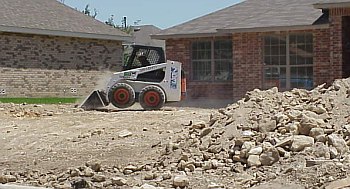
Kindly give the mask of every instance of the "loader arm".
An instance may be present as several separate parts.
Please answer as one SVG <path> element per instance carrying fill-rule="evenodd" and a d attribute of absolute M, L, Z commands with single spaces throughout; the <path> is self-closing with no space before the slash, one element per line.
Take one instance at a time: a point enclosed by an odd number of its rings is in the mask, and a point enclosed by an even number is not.
<path fill-rule="evenodd" d="M 114 73 L 111 78 L 106 87 L 105 91 L 108 92 L 109 90 L 114 84 L 123 80 L 137 80 L 139 76 L 140 75 L 146 73 L 147 73 L 158 70 L 165 69 L 168 65 L 168 63 L 160 63 L 162 64 L 149 65 L 151 66 L 136 68 L 125 71 L 119 72 Z"/>

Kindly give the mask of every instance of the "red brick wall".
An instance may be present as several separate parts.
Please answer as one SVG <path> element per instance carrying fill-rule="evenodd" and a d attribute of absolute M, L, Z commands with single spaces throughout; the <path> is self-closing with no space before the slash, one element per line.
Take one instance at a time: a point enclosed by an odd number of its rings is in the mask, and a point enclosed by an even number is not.
<path fill-rule="evenodd" d="M 246 92 L 258 88 L 262 88 L 263 76 L 263 36 L 269 33 L 234 33 L 232 37 L 233 45 L 233 80 L 231 84 L 208 83 L 194 82 L 189 81 L 188 87 L 190 92 L 190 97 L 217 97 L 218 91 L 220 91 L 220 97 L 238 99 L 242 98 Z M 342 77 L 342 49 L 341 16 L 337 16 L 336 13 L 343 14 L 345 13 L 350 15 L 350 11 L 339 10 L 337 11 L 331 12 L 331 23 L 330 28 L 298 31 L 280 32 L 281 34 L 307 32 L 313 33 L 314 47 L 313 52 L 314 50 L 314 86 L 325 83 L 330 84 L 336 79 Z M 188 75 L 191 69 L 191 59 L 190 55 L 191 47 L 191 39 L 178 39 L 180 40 L 171 39 L 166 42 L 168 59 L 173 59 L 184 63 L 184 68 Z"/>
<path fill-rule="evenodd" d="M 178 61 L 182 63 L 182 66 L 187 75 L 189 75 L 190 68 L 191 64 L 191 54 L 190 56 L 191 50 L 191 41 L 188 39 L 178 39 L 174 40 L 172 39 L 168 39 L 170 40 L 166 40 L 166 58 L 169 60 Z"/>
<path fill-rule="evenodd" d="M 11 33 L 0 33 L 0 89 L 5 89 L 6 93 L 0 96 L 15 97 L 29 97 L 86 96 L 89 92 L 97 87 L 103 87 L 104 80 L 108 78 L 108 74 L 117 71 L 121 69 L 122 61 L 121 57 L 122 51 L 121 42 L 116 41 L 61 37 L 17 34 Z M 71 89 L 77 89 L 76 93 L 71 93 Z"/>
<path fill-rule="evenodd" d="M 323 83 L 327 83 L 330 84 L 334 79 L 334 77 L 331 71 L 330 54 L 330 30 L 328 29 L 320 29 L 318 30 L 314 30 L 313 34 L 314 52 L 314 85 L 316 86 Z"/>
<path fill-rule="evenodd" d="M 232 91 L 232 82 L 203 82 L 191 81 L 191 39 L 170 39 L 166 41 L 166 54 L 168 60 L 173 60 L 181 62 L 183 65 L 183 69 L 185 72 L 187 79 L 187 94 L 188 98 L 193 99 L 203 98 L 220 99 L 232 99 L 233 94 Z"/>
<path fill-rule="evenodd" d="M 330 45 L 330 52 L 332 52 L 330 59 L 330 66 L 333 68 L 330 70 L 333 77 L 334 78 L 341 78 L 342 74 L 342 20 L 341 16 L 337 15 L 337 11 L 332 11 L 331 9 L 330 14 L 330 21 L 331 19 L 330 28 L 330 34 L 331 38 Z"/>
<path fill-rule="evenodd" d="M 332 72 L 333 78 L 342 78 L 343 58 L 342 54 L 343 52 L 343 46 L 342 25 L 342 16 L 350 16 L 350 8 L 332 8 L 334 9 L 330 9 L 330 29 L 331 43 L 330 47 L 331 57 L 331 61 L 330 61 L 332 68 Z"/>
<path fill-rule="evenodd" d="M 234 99 L 238 99 L 244 96 L 245 93 L 256 88 L 261 88 L 262 84 L 263 75 L 263 48 L 262 50 L 263 43 L 261 34 L 257 33 L 237 33 L 233 35 L 233 55 L 234 59 L 233 64 L 233 95 Z"/>
<path fill-rule="evenodd" d="M 263 36 L 269 33 L 240 33 L 233 35 L 234 55 L 234 92 L 233 92 L 235 99 L 239 99 L 248 91 L 258 88 L 262 88 L 263 76 Z M 314 57 L 313 61 L 314 65 L 313 73 L 314 77 L 314 86 L 325 83 L 329 84 L 333 82 L 334 79 L 341 78 L 341 64 L 337 63 L 333 63 L 336 65 L 333 70 L 330 57 L 332 53 L 330 53 L 333 47 L 331 41 L 333 38 L 330 33 L 330 29 L 316 29 L 314 30 L 309 30 L 289 31 L 277 32 L 281 34 L 309 32 L 313 34 L 313 51 Z"/>

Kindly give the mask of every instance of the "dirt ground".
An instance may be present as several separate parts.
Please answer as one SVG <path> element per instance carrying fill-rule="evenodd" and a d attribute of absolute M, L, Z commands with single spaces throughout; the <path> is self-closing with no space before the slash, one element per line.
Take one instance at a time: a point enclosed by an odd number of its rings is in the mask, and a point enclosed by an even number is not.
<path fill-rule="evenodd" d="M 202 101 L 181 103 L 165 107 L 159 111 L 143 111 L 138 104 L 123 111 L 110 107 L 100 111 L 87 111 L 77 108 L 77 104 L 61 105 L 50 105 L 0 104 L 0 183 L 39 186 L 62 189 L 98 188 L 103 189 L 157 189 L 176 188 L 199 189 L 240 189 L 244 188 L 265 189 L 288 188 L 292 189 L 313 188 L 337 189 L 350 187 L 350 78 L 336 81 L 331 87 L 320 86 L 311 91 L 296 89 L 280 93 L 276 87 L 265 91 L 255 90 L 247 93 L 246 97 L 236 103 Z"/>
<path fill-rule="evenodd" d="M 32 105 L 20 106 L 2 105 L 3 108 L 0 115 L 1 123 L 0 131 L 2 144 L 0 161 L 2 166 L 9 170 L 18 170 L 23 168 L 44 170 L 57 169 L 65 169 L 74 166 L 80 166 L 83 162 L 98 160 L 103 164 L 118 165 L 125 165 L 131 162 L 144 161 L 153 156 L 156 151 L 149 150 L 151 146 L 162 140 L 166 140 L 177 130 L 181 129 L 181 124 L 188 124 L 190 121 L 207 120 L 211 110 L 207 109 L 181 108 L 169 108 L 169 111 L 143 111 L 135 105 L 132 109 L 123 111 L 103 112 L 95 111 L 85 112 L 81 112 L 69 105 L 46 105 L 38 107 L 33 107 Z M 119 132 L 126 130 L 131 132 L 132 136 L 124 138 L 118 137 Z"/>
<path fill-rule="evenodd" d="M 28 105 L 0 104 L 0 166 L 1 168 L 0 173 L 36 171 L 42 173 L 53 171 L 58 172 L 63 172 L 71 168 L 82 166 L 87 162 L 98 162 L 107 167 L 124 167 L 130 164 L 144 164 L 151 161 L 158 156 L 159 150 L 155 147 L 170 138 L 191 122 L 208 121 L 210 114 L 216 109 L 204 108 L 178 107 L 166 107 L 161 111 L 143 111 L 138 104 L 126 110 L 119 110 L 109 107 L 108 112 L 100 111 L 83 111 L 73 105 Z M 119 136 L 126 132 L 130 132 L 131 136 L 125 137 Z"/>

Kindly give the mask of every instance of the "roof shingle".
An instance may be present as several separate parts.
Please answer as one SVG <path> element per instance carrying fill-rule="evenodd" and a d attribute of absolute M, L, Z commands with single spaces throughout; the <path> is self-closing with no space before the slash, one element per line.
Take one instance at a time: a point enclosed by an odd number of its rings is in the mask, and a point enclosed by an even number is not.
<path fill-rule="evenodd" d="M 343 5 L 349 6 L 350 4 L 350 0 L 318 0 L 320 1 L 315 4 L 316 9 L 317 8 L 326 8 L 343 7 Z"/>
<path fill-rule="evenodd" d="M 318 0 L 320 1 L 316 3 L 318 4 L 333 3 L 341 3 L 350 2 L 350 0 Z"/>
<path fill-rule="evenodd" d="M 323 15 L 322 10 L 316 9 L 313 5 L 322 1 L 332 2 L 336 1 L 343 2 L 349 2 L 350 0 L 247 0 L 242 2 L 215 12 L 209 14 L 192 20 L 188 22 L 166 29 L 155 35 L 152 36 L 155 38 L 165 38 L 168 36 L 183 36 L 190 35 L 215 34 L 221 30 L 247 30 L 257 28 L 282 27 L 301 26 L 311 26 Z"/>
<path fill-rule="evenodd" d="M 62 32 L 69 36 L 69 33 L 83 34 L 88 36 L 99 35 L 102 39 L 104 35 L 114 39 L 120 38 L 121 39 L 125 39 L 129 37 L 129 35 L 117 29 L 111 27 L 103 23 L 67 6 L 55 0 L 0 0 L 0 27 L 7 28 L 20 28 L 28 30 L 39 30 L 57 32 Z"/>

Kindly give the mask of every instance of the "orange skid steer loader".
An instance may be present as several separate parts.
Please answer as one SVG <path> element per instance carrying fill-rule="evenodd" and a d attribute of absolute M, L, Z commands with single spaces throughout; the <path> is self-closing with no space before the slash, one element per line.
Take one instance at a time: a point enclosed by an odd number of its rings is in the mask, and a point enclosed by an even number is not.
<path fill-rule="evenodd" d="M 157 110 L 163 107 L 164 104 L 168 102 L 176 102 L 181 100 L 184 98 L 186 91 L 186 80 L 180 63 L 175 61 L 165 61 L 164 50 L 160 47 L 145 46 L 137 45 L 133 45 L 133 50 L 128 60 L 124 66 L 123 71 L 114 73 L 106 85 L 105 89 L 97 90 L 92 91 L 88 97 L 83 102 L 80 107 L 86 110 L 95 110 L 109 105 L 110 103 L 117 108 L 127 108 L 131 106 L 138 101 L 144 110 Z"/>

